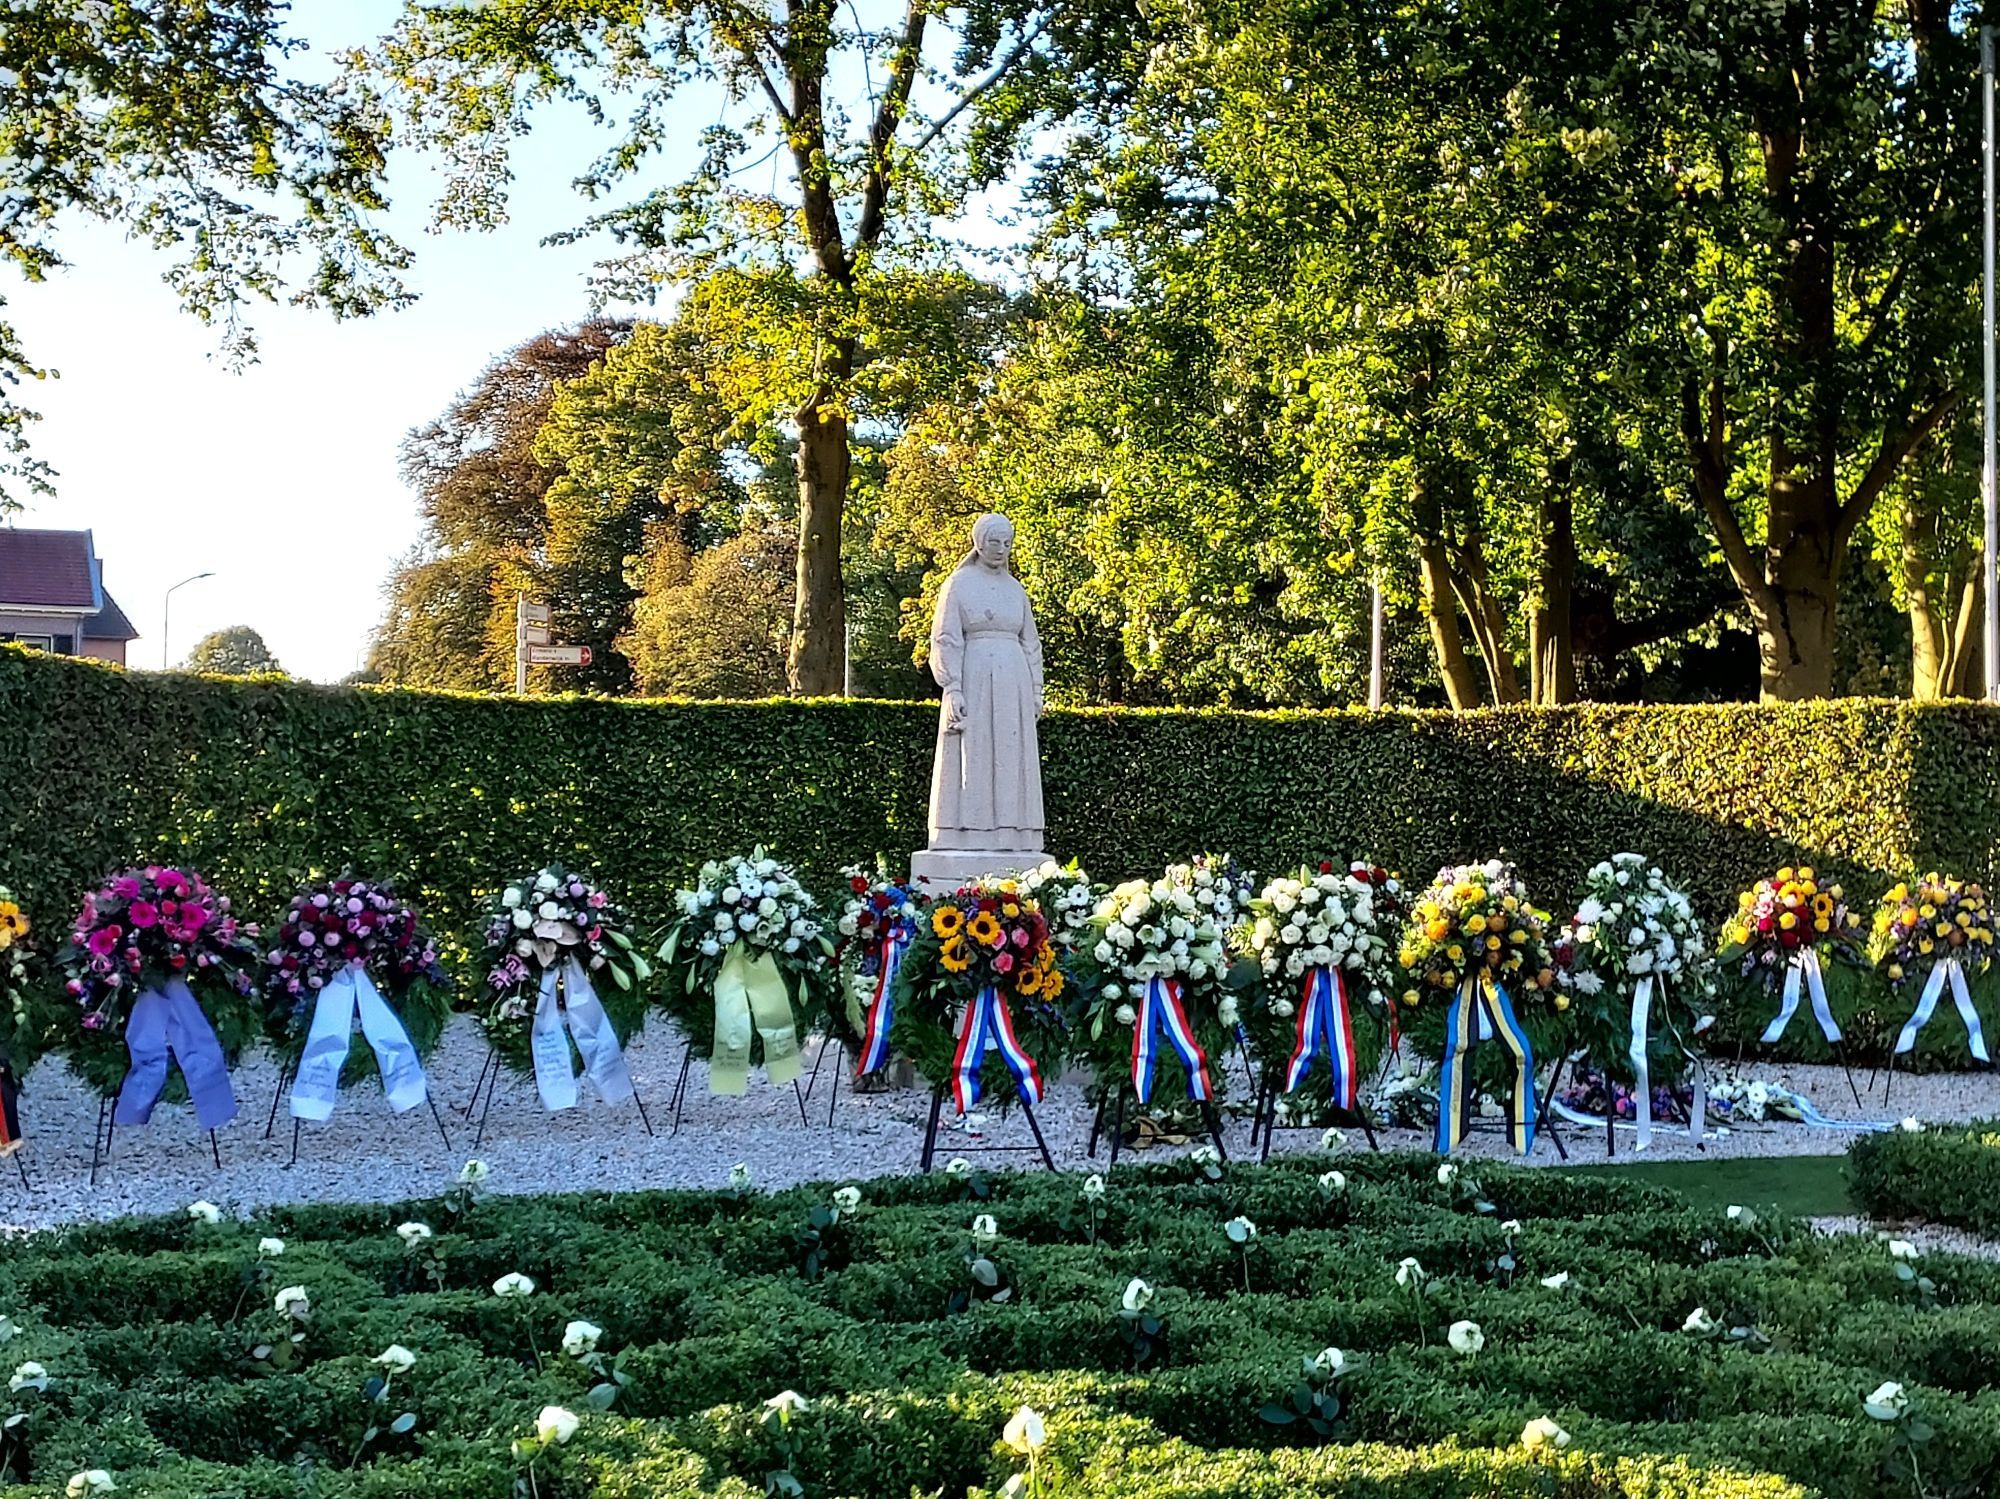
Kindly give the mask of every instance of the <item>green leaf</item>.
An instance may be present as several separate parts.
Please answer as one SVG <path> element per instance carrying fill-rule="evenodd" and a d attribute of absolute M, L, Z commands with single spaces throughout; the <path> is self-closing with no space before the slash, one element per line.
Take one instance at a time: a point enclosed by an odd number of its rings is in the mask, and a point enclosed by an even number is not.
<path fill-rule="evenodd" d="M 610 1410 L 618 1398 L 620 1391 L 618 1385 L 607 1382 L 595 1385 L 587 1392 L 586 1401 L 594 1410 L 605 1411 Z"/>
<path fill-rule="evenodd" d="M 404 1412 L 399 1415 L 390 1423 L 389 1430 L 395 1435 L 404 1435 L 411 1431 L 417 1425 L 417 1415 L 412 1412 Z"/>

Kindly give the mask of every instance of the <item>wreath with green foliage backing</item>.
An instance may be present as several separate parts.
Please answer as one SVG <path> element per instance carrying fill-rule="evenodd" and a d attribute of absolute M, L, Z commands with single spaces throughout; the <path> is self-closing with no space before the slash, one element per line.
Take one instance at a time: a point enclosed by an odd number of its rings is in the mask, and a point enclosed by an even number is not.
<path fill-rule="evenodd" d="M 832 1014 L 843 998 L 834 944 L 820 920 L 817 903 L 792 868 L 771 857 L 759 846 L 748 855 L 704 862 L 694 885 L 677 892 L 680 915 L 664 930 L 658 953 L 665 975 L 658 1002 L 685 1035 L 696 1057 L 713 1057 L 715 1021 L 715 982 L 732 951 L 770 960 L 782 978 L 800 1045 L 816 1022 Z M 764 1064 L 762 1039 L 752 1031 L 750 1066 Z"/>
<path fill-rule="evenodd" d="M 351 964 L 361 967 L 404 1029 L 419 1059 L 430 1057 L 452 1013 L 452 983 L 439 961 L 438 945 L 413 908 L 387 883 L 343 875 L 300 890 L 272 930 L 261 977 L 265 1035 L 285 1068 L 295 1069 L 305 1050 L 319 993 Z M 377 1072 L 372 1047 L 351 1045 L 338 1084 L 346 1088 Z"/>
<path fill-rule="evenodd" d="M 247 995 L 256 955 L 225 897 L 218 894 L 197 873 L 173 866 L 149 865 L 116 872 L 88 896 L 56 963 L 68 975 L 64 990 L 70 1001 L 43 1029 L 50 1051 L 64 1056 L 71 1072 L 103 1097 L 117 1096 L 131 1065 L 124 1033 L 134 1005 L 144 991 L 178 979 L 186 983 L 215 1032 L 225 1063 L 231 1069 L 259 1032 L 259 1014 Z M 171 1104 L 186 1101 L 186 1088 L 178 1067 L 172 1068 L 160 1099 Z"/>
<path fill-rule="evenodd" d="M 34 935 L 34 926 L 29 913 L 23 910 L 11 889 L 0 885 L 0 1060 L 10 1067 L 18 1085 L 55 1042 L 62 1023 L 72 1018 L 73 1007 L 53 1004 L 46 995 L 50 982 L 47 966 Z"/>
<path fill-rule="evenodd" d="M 533 1066 L 532 1025 L 544 972 L 563 969 L 572 958 L 584 967 L 622 1048 L 644 1024 L 652 968 L 633 940 L 629 915 L 602 889 L 581 874 L 552 863 L 501 888 L 488 907 L 484 932 L 485 953 L 491 966 L 482 994 L 468 998 L 496 1055 L 516 1074 L 530 1073 Z M 572 1053 L 572 1066 L 580 1072 L 583 1062 Z"/>
<path fill-rule="evenodd" d="M 836 923 L 839 982 L 822 1022 L 823 1033 L 857 1056 L 863 1042 L 868 1010 L 877 996 L 883 961 L 891 938 L 897 934 L 912 935 L 929 900 L 905 878 L 893 875 L 880 855 L 873 870 L 857 864 L 841 870 L 847 882 Z"/>
<path fill-rule="evenodd" d="M 909 1057 L 916 1070 L 935 1087 L 948 1088 L 954 1072 L 961 1015 L 989 983 L 1004 997 L 1017 1039 L 1034 1062 L 1045 1086 L 1062 1073 L 1068 1050 L 1065 1003 L 1069 982 L 1038 904 L 1013 879 L 969 884 L 948 895 L 939 895 L 916 922 L 915 934 L 899 968 L 892 992 L 891 1048 Z M 995 1048 L 989 1048 L 980 1070 L 981 1102 L 1006 1110 L 1018 1098 L 1016 1079 Z"/>

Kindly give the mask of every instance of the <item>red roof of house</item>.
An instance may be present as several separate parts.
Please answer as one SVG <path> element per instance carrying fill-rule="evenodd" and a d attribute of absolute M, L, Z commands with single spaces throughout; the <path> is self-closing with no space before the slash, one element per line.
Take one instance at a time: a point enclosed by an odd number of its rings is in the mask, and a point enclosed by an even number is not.
<path fill-rule="evenodd" d="M 98 583 L 91 532 L 0 528 L 0 611 L 9 606 L 74 609 L 94 614 L 103 607 L 103 596 Z"/>

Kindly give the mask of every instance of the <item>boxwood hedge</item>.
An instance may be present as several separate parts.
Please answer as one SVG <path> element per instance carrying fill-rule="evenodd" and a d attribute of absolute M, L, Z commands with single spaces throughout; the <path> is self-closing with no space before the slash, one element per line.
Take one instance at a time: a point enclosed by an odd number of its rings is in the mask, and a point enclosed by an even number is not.
<path fill-rule="evenodd" d="M 0 736 L 19 768 L 0 807 L 0 873 L 44 920 L 65 920 L 80 891 L 117 862 L 164 855 L 196 863 L 249 910 L 274 912 L 304 876 L 349 865 L 398 879 L 443 930 L 469 934 L 482 897 L 506 872 L 554 857 L 597 871 L 647 921 L 665 919 L 674 889 L 705 856 L 762 841 L 828 883 L 840 865 L 922 846 L 935 707 L 889 701 L 650 702 L 503 698 L 145 674 L 0 647 Z M 1053 711 L 1043 730 L 1050 849 L 1114 879 L 1202 849 L 1226 849 L 1265 869 L 1323 856 L 1366 852 L 1420 878 L 1444 862 L 1505 852 L 1548 906 L 1562 907 L 1591 861 L 1623 849 L 1649 852 L 1718 919 L 1745 885 L 1782 863 L 1807 860 L 1844 876 L 1865 903 L 1903 873 L 1932 866 L 1986 879 L 2000 835 L 2000 713 L 1988 707 L 1846 700 L 1808 705 L 1520 708 L 1469 713 Z M 1887 1031 L 1879 990 L 1868 985 L 1837 1000 L 1869 1038 Z M 1962 1051 L 1943 1025 L 1925 1036 L 1925 1050 Z"/>
<path fill-rule="evenodd" d="M 1887 1379 L 1906 1384 L 1927 1434 L 1918 1453 L 1930 1494 L 1990 1493 L 2000 1469 L 2000 1265 L 1935 1256 L 1912 1278 L 1872 1239 L 1825 1240 L 1792 1223 L 1696 1211 L 1674 1196 L 1616 1182 L 1491 1166 L 1442 1187 L 1427 1157 L 1343 1157 L 1344 1189 L 1323 1189 L 1324 1156 L 1208 1175 L 1184 1162 L 1113 1175 L 1094 1232 L 1076 1176 L 913 1177 L 867 1184 L 861 1205 L 826 1223 L 831 1190 L 631 1195 L 273 1208 L 246 1222 L 157 1219 L 73 1228 L 0 1244 L 0 1301 L 14 1330 L 6 1351 L 47 1370 L 48 1389 L 18 1391 L 0 1449 L 0 1496 L 45 1495 L 76 1471 L 108 1469 L 125 1496 L 507 1494 L 524 1463 L 512 1448 L 550 1403 L 582 1414 L 577 1437 L 536 1460 L 535 1486 L 544 1499 L 757 1494 L 782 1469 L 812 1497 L 997 1493 L 1021 1464 L 999 1437 L 1022 1403 L 1045 1416 L 1042 1493 L 1084 1496 L 1318 1495 L 1373 1499 L 1554 1495 L 1578 1499 L 1874 1499 L 1912 1492 L 1891 1465 L 1901 1429 L 1868 1418 L 1861 1398 Z M 1264 1418 L 1298 1383 L 1302 1361 L 1332 1343 L 1348 1354 L 1337 1427 L 1323 1434 Z M 624 1386 L 608 1412 L 590 1408 L 595 1374 L 559 1347 L 570 1319 L 593 1322 Z M 1121 1334 L 1120 1297 L 1133 1276 L 1154 1286 L 1155 1346 L 1144 1360 Z M 764 1419 L 766 1401 L 786 1389 L 806 1397 L 785 1451 Z M 1575 1438 L 1561 1455 L 1528 1453 L 1521 1430 L 1546 1414 Z M 376 1355 L 394 1343 L 417 1360 L 371 1400 Z M 295 1283 L 311 1296 L 309 1322 L 279 1318 L 272 1292 Z M 1461 1318 L 1484 1328 L 1483 1351 L 1456 1354 L 1444 1334 Z M 503 1301 L 490 1287 L 510 1271 L 535 1279 L 533 1296 Z M 1238 1214 L 1259 1226 L 1247 1258 L 1222 1230 Z M 1424 1296 L 1396 1284 L 1405 1256 L 1429 1272 Z M 1008 1295 L 977 1292 L 976 1248 Z M 1697 1306 L 1735 1335 L 1683 1330 Z M 394 1230 L 409 1218 L 437 1231 L 411 1247 Z M 976 1214 L 995 1217 L 998 1239 L 974 1246 Z M 284 1239 L 281 1257 L 259 1257 L 262 1235 Z"/>
<path fill-rule="evenodd" d="M 1966 1228 L 1987 1237 L 2000 1237 L 2000 1119 L 1959 1126 L 1929 1127 L 1918 1133 L 1899 1131 L 1864 1137 L 1851 1147 L 1846 1163 L 1855 1200 L 1874 1217 L 1891 1220 L 1920 1220 Z"/>

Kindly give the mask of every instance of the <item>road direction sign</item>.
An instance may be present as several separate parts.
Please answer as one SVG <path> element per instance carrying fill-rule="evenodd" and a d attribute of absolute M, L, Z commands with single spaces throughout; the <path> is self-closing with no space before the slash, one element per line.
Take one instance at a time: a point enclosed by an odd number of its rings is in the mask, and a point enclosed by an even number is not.
<path fill-rule="evenodd" d="M 545 646 L 551 643 L 551 631 L 547 625 L 523 625 L 522 630 L 524 643 L 529 646 Z"/>
<path fill-rule="evenodd" d="M 530 665 L 564 665 L 587 666 L 592 662 L 591 648 L 583 645 L 531 645 L 526 653 Z"/>
<path fill-rule="evenodd" d="M 520 604 L 520 617 L 524 623 L 546 625 L 550 623 L 552 616 L 551 606 L 545 603 L 540 603 L 523 600 Z"/>

